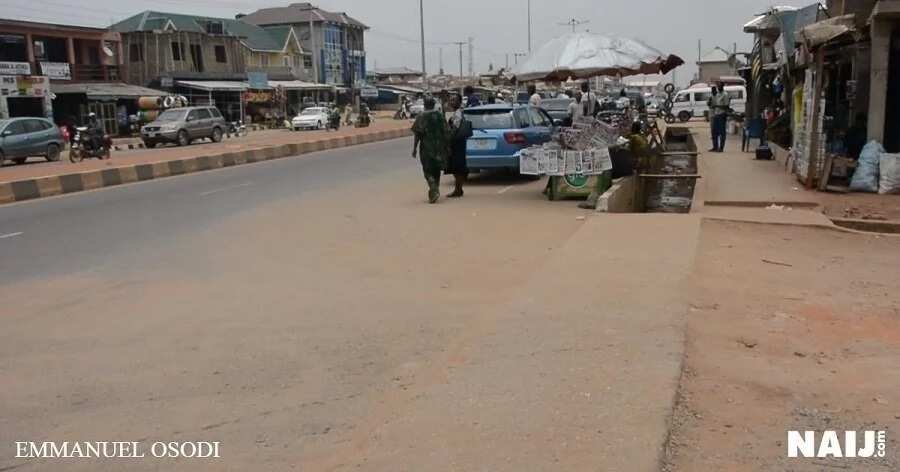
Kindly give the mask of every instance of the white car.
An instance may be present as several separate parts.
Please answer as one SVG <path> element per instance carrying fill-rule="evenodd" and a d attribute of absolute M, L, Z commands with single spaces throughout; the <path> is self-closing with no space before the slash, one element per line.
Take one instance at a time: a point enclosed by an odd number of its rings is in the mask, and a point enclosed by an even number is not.
<path fill-rule="evenodd" d="M 329 113 L 329 109 L 325 107 L 311 107 L 305 109 L 291 121 L 292 129 L 296 131 L 303 129 L 324 129 L 328 122 Z"/>

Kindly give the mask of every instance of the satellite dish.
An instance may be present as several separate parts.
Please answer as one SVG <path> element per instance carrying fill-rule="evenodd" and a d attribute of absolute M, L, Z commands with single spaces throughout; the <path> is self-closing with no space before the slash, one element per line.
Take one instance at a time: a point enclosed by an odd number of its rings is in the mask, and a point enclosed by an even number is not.
<path fill-rule="evenodd" d="M 108 57 L 112 57 L 114 56 L 114 52 L 107 46 L 103 46 L 102 50 Z"/>

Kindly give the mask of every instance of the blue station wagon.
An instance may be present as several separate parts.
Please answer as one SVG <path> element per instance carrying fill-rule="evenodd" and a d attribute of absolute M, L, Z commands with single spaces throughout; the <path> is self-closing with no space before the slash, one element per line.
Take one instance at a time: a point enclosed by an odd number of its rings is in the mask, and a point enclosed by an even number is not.
<path fill-rule="evenodd" d="M 467 165 L 472 172 L 490 169 L 506 169 L 519 172 L 519 156 L 522 149 L 550 141 L 554 130 L 553 120 L 543 109 L 530 106 L 496 105 L 485 105 L 464 110 L 465 117 L 472 123 L 473 135 L 467 142 Z"/>
<path fill-rule="evenodd" d="M 60 152 L 64 146 L 63 136 L 58 128 L 49 119 L 34 117 L 25 117 L 0 120 L 0 164 L 7 160 L 11 160 L 17 164 L 23 164 L 30 156 L 41 156 L 52 162 L 59 160 Z"/>

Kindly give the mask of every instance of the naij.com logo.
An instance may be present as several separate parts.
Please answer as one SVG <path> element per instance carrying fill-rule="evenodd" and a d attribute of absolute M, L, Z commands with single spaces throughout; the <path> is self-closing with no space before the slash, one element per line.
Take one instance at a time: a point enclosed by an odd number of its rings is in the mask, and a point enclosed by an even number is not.
<path fill-rule="evenodd" d="M 884 457 L 886 453 L 886 431 L 863 431 L 860 438 L 860 432 L 852 431 L 837 432 L 828 430 L 818 434 L 814 431 L 788 431 L 787 451 L 790 458 L 861 458 Z"/>

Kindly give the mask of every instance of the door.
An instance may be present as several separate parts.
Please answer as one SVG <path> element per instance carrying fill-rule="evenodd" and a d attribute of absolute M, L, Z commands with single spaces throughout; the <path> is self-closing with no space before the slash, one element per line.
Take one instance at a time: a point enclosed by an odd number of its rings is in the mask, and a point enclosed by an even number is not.
<path fill-rule="evenodd" d="M 552 120 L 545 117 L 544 112 L 543 111 L 533 107 L 529 107 L 528 110 L 529 115 L 533 127 L 533 131 L 535 135 L 536 144 L 541 144 L 551 140 L 552 126 Z"/>
<path fill-rule="evenodd" d="M 23 119 L 9 124 L 3 132 L 3 150 L 5 158 L 9 159 L 19 157 L 24 157 L 29 155 L 29 143 Z"/>
<path fill-rule="evenodd" d="M 213 119 L 212 115 L 209 109 L 204 108 L 204 109 L 197 110 L 199 118 L 201 125 L 200 129 L 203 137 L 210 137 L 212 133 L 212 129 Z"/>
<path fill-rule="evenodd" d="M 44 125 L 44 122 L 40 120 L 29 119 L 24 121 L 25 134 L 27 146 L 27 151 L 28 155 L 39 155 L 44 153 L 46 149 L 46 140 L 47 130 Z"/>
<path fill-rule="evenodd" d="M 194 109 L 189 112 L 186 118 L 186 128 L 191 139 L 195 139 L 205 137 L 204 128 L 199 109 Z"/>
<path fill-rule="evenodd" d="M 514 110 L 514 119 L 521 130 L 526 139 L 525 147 L 542 143 L 540 140 L 541 132 L 539 128 L 534 125 L 528 108 L 523 107 Z"/>
<path fill-rule="evenodd" d="M 709 109 L 708 105 L 708 101 L 711 96 L 711 91 L 700 91 L 696 92 L 693 92 L 692 101 L 692 112 L 693 116 L 704 116 L 708 113 Z"/>
<path fill-rule="evenodd" d="M 900 124 L 900 83 L 900 31 L 895 31 L 892 35 L 890 44 L 889 55 L 885 118 L 884 123 L 884 146 L 888 153 L 895 153 L 900 151 L 900 133 L 896 132 Z"/>

